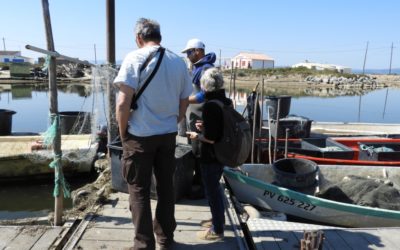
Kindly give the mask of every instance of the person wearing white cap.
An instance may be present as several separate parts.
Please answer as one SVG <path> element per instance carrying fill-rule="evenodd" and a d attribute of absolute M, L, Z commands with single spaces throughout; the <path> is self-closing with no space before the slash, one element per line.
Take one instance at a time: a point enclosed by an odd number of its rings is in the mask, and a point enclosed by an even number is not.
<path fill-rule="evenodd" d="M 181 52 L 186 54 L 189 61 L 193 64 L 192 75 L 193 92 L 189 99 L 189 106 L 186 113 L 186 126 L 188 131 L 201 132 L 196 127 L 196 122 L 202 118 L 202 109 L 205 98 L 205 93 L 201 90 L 200 80 L 204 72 L 208 69 L 214 67 L 214 63 L 216 60 L 216 55 L 212 52 L 205 54 L 205 44 L 200 39 L 194 38 L 188 41 L 185 47 Z M 199 142 L 196 140 L 189 140 L 192 147 L 192 151 L 196 159 L 195 170 L 195 174 L 193 178 L 194 191 L 191 195 L 195 198 L 200 198 L 204 197 L 204 192 L 201 187 L 197 189 L 195 188 L 202 185 L 200 166 L 200 159 L 199 161 L 200 153 Z"/>

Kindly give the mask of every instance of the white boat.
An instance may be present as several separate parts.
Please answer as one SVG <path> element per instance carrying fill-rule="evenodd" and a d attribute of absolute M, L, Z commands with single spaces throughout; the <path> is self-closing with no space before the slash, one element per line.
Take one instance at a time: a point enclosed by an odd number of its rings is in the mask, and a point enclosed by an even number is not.
<path fill-rule="evenodd" d="M 398 189 L 400 182 L 400 168 L 396 167 L 392 167 L 336 165 L 320 165 L 319 170 L 318 179 L 319 185 L 309 189 L 308 194 L 279 186 L 274 183 L 274 172 L 271 165 L 259 164 L 245 164 L 238 170 L 227 168 L 224 169 L 224 175 L 232 190 L 234 195 L 240 202 L 247 203 L 275 211 L 282 212 L 286 214 L 326 224 L 349 227 L 395 227 L 400 226 L 400 211 L 368 207 L 330 200 L 314 196 L 313 193 L 317 191 L 330 183 L 335 183 L 343 179 L 346 175 L 363 176 L 367 176 L 371 178 L 387 179 L 391 180 Z"/>
<path fill-rule="evenodd" d="M 55 172 L 49 167 L 49 163 L 53 160 L 53 151 L 49 149 L 32 150 L 32 145 L 43 139 L 39 136 L 0 136 L 0 183 L 7 182 L 14 180 L 32 180 L 38 178 L 43 178 Z M 91 171 L 92 163 L 94 157 L 96 153 L 96 146 L 90 134 L 83 134 L 81 135 L 62 135 L 61 139 L 62 161 L 63 169 L 66 175 L 72 175 L 76 174 L 87 173 Z"/>
<path fill-rule="evenodd" d="M 400 124 L 376 123 L 361 123 L 353 122 L 355 123 L 339 122 L 319 122 L 313 121 L 311 125 L 311 133 L 318 133 L 332 136 L 343 135 L 349 135 L 353 136 L 360 135 L 379 135 L 383 136 L 396 135 L 400 135 Z"/>

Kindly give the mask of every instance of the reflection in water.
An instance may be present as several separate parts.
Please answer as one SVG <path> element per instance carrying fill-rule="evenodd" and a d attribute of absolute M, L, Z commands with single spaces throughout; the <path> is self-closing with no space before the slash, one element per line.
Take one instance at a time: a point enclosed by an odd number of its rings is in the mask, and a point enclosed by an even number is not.
<path fill-rule="evenodd" d="M 25 84 L 12 84 L 9 89 L 3 89 L 0 93 L 0 108 L 12 110 L 18 112 L 13 116 L 12 127 L 13 132 L 20 132 L 24 133 L 29 132 L 44 132 L 48 127 L 49 117 L 48 119 L 49 109 L 49 89 L 47 84 L 33 84 L 29 85 Z M 76 111 L 91 112 L 93 108 L 92 100 L 93 96 L 92 88 L 90 84 L 76 84 L 71 83 L 67 84 L 62 84 L 58 85 L 58 108 L 59 112 L 68 111 Z M 100 117 L 100 121 L 102 121 L 101 116 Z"/>
<path fill-rule="evenodd" d="M 32 88 L 29 86 L 17 85 L 13 85 L 11 89 L 12 97 L 13 100 L 20 99 L 31 99 L 32 97 Z"/>
<path fill-rule="evenodd" d="M 396 88 L 376 89 L 377 90 L 365 89 L 346 89 L 324 88 L 318 88 L 312 87 L 304 89 L 298 88 L 277 88 L 267 87 L 264 95 L 269 96 L 290 95 L 292 98 L 290 114 L 295 115 L 304 116 L 315 121 L 338 122 L 360 122 L 383 123 L 400 123 L 400 115 L 396 109 L 400 104 L 400 89 Z M 247 95 L 251 92 L 251 88 L 245 89 L 241 88 L 236 96 L 236 103 L 239 104 L 245 103 Z M 238 110 L 242 110 L 240 106 Z M 263 117 L 266 118 L 266 113 Z"/>

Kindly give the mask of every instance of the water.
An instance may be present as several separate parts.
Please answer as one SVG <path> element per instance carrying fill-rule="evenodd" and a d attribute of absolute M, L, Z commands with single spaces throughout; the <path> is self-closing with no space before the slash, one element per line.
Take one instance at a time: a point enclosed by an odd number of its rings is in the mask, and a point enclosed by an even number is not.
<path fill-rule="evenodd" d="M 334 96 L 326 97 L 312 96 L 300 93 L 296 96 L 292 97 L 291 104 L 290 114 L 294 114 L 307 117 L 316 121 L 368 122 L 383 123 L 400 123 L 400 114 L 396 109 L 400 104 L 400 89 L 393 88 L 376 90 L 360 96 Z M 12 128 L 13 132 L 35 132 L 37 133 L 46 131 L 49 121 L 48 117 L 49 111 L 49 95 L 47 87 L 43 85 L 25 86 L 27 85 L 12 85 L 9 89 L 3 90 L 0 94 L 0 109 L 9 109 L 17 112 L 13 117 L 13 124 Z M 96 109 L 99 115 L 99 119 L 98 123 L 105 123 L 106 112 L 105 103 L 105 95 L 100 96 L 100 100 L 95 100 L 91 85 L 87 85 L 69 84 L 69 85 L 58 88 L 58 95 L 59 111 L 79 111 L 92 112 Z M 273 95 L 278 95 L 281 93 L 277 92 Z M 4 87 L 0 84 L 0 90 Z M 94 105 L 95 102 L 99 103 Z"/>
<path fill-rule="evenodd" d="M 400 89 L 390 88 L 372 91 L 361 96 L 334 96 L 326 97 L 314 96 L 303 90 L 292 97 L 290 113 L 307 117 L 316 121 L 374 122 L 379 123 L 400 123 L 400 114 L 397 109 L 400 105 Z M 12 132 L 33 132 L 38 133 L 46 131 L 48 126 L 49 102 L 49 96 L 47 84 L 42 85 L 0 85 L 0 109 L 9 109 L 18 112 L 13 117 Z M 52 180 L 47 183 L 33 186 L 22 185 L 18 186 L 0 186 L 0 219 L 12 219 L 36 216 L 47 216 L 49 211 L 53 211 L 54 201 L 52 196 L 53 188 Z M 72 83 L 58 87 L 58 99 L 59 111 L 74 111 L 95 112 L 99 114 L 98 118 L 100 123 L 104 123 L 106 115 L 105 95 L 96 96 L 90 84 L 83 85 Z M 283 90 L 277 90 L 273 95 L 288 94 Z M 67 199 L 65 203 L 67 208 L 71 206 L 71 201 Z M 243 104 L 237 108 L 243 110 Z M 75 184 L 75 188 L 82 184 Z"/>
<path fill-rule="evenodd" d="M 362 96 L 353 96 L 327 97 L 298 97 L 292 98 L 290 114 L 294 114 L 307 117 L 315 121 L 338 122 L 357 122 L 380 123 L 400 123 L 400 113 L 398 110 L 400 103 L 400 89 L 388 88 L 390 89 L 384 89 L 376 90 Z"/>
<path fill-rule="evenodd" d="M 33 132 L 38 133 L 46 131 L 49 125 L 49 94 L 47 85 L 12 85 L 8 88 L 3 90 L 0 94 L 0 109 L 9 109 L 17 112 L 12 119 L 12 131 L 21 133 L 28 132 Z M 70 84 L 58 87 L 58 108 L 59 112 L 70 111 L 74 111 L 95 112 L 98 107 L 94 105 L 95 97 L 92 90 L 92 85 L 72 84 Z M 104 110 L 98 110 L 100 117 L 100 122 L 105 122 L 104 116 L 106 117 Z M 0 91 L 4 86 L 5 85 L 0 85 Z"/>

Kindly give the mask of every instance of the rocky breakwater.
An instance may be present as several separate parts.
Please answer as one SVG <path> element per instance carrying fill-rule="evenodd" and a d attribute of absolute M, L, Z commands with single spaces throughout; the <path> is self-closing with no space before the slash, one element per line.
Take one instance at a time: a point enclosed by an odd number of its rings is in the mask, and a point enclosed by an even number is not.
<path fill-rule="evenodd" d="M 385 83 L 378 81 L 375 76 L 363 75 L 355 75 L 350 77 L 340 76 L 324 75 L 319 76 L 306 76 L 305 80 L 308 84 L 319 85 L 330 85 L 333 87 L 343 89 L 374 89 L 388 87 Z"/>

